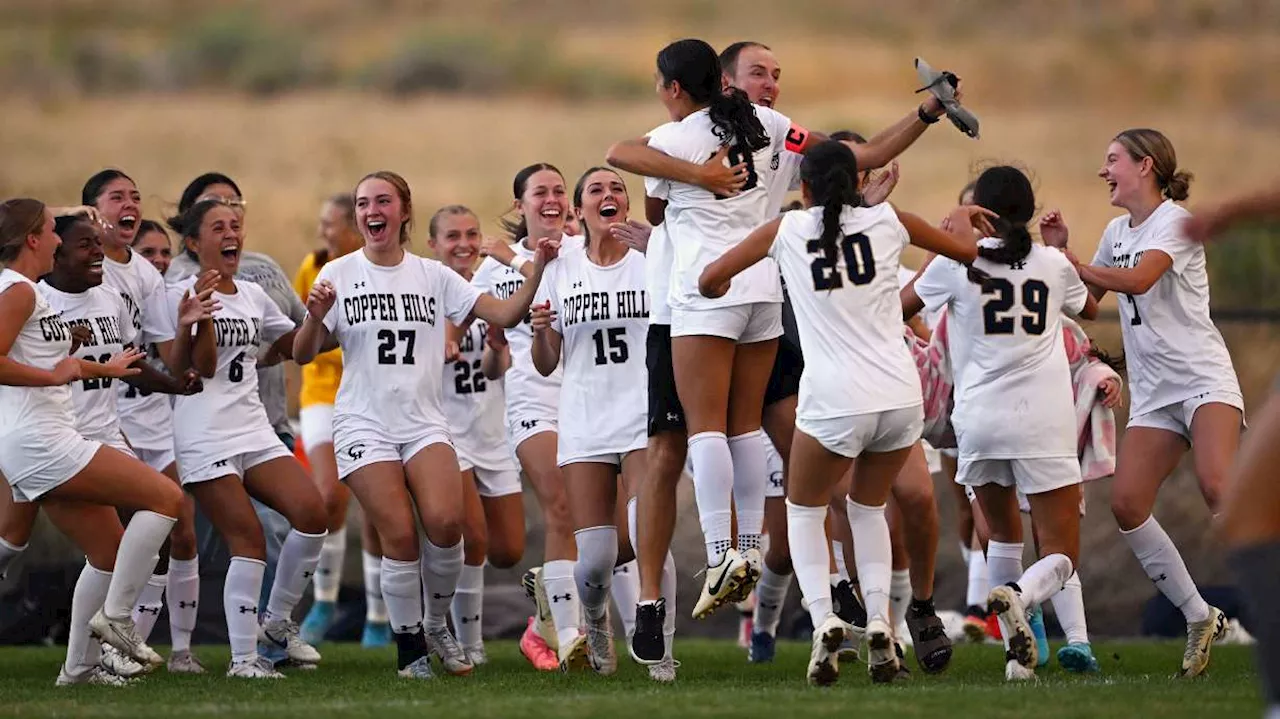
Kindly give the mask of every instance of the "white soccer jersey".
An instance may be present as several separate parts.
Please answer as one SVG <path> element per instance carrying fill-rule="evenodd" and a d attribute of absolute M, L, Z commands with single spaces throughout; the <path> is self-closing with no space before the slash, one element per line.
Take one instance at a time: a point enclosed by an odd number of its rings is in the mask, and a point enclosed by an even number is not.
<path fill-rule="evenodd" d="M 557 415 L 562 372 L 559 368 L 549 377 L 542 377 L 533 365 L 531 352 L 532 338 L 529 314 L 517 327 L 505 329 L 505 336 L 509 344 L 512 364 L 506 375 L 506 409 L 508 420 L 553 420 Z M 491 258 L 485 258 L 471 280 L 471 285 L 480 291 L 505 300 L 521 288 L 525 280 L 521 274 Z M 532 262 L 535 252 L 526 248 L 523 240 L 511 245 L 517 256 Z M 561 256 L 575 253 L 574 245 L 578 243 L 564 237 L 561 247 Z"/>
<path fill-rule="evenodd" d="M 230 295 L 214 291 L 213 296 L 221 306 L 212 319 L 216 341 L 216 367 L 214 376 L 203 378 L 203 392 L 177 396 L 174 405 L 174 439 L 177 462 L 186 473 L 240 454 L 271 449 L 278 442 L 258 393 L 257 363 L 275 341 L 295 328 L 294 322 L 283 314 L 263 290 L 253 282 L 235 282 L 236 292 Z M 196 276 L 172 286 L 169 292 L 169 321 L 176 331 L 179 303 L 183 294 L 194 287 Z"/>
<path fill-rule="evenodd" d="M 6 440 L 15 435 L 41 435 L 52 438 L 67 430 L 74 432 L 72 389 L 67 385 L 52 387 L 25 387 L 0 384 L 0 436 Z M 12 361 L 44 370 L 51 370 L 68 355 L 72 344 L 69 328 L 46 298 L 29 279 L 17 272 L 6 268 L 0 270 L 0 293 L 14 285 L 24 283 L 31 284 L 36 296 L 33 311 L 17 335 L 7 355 Z M 21 463 L 21 456 L 0 454 L 0 462 Z M 12 482 L 16 470 L 6 470 Z M 2 441 L 0 445 L 10 447 L 9 441 Z"/>
<path fill-rule="evenodd" d="M 548 266 L 538 293 L 539 302 L 549 300 L 556 317 L 551 327 L 562 335 L 563 384 L 560 389 L 558 463 L 563 464 L 593 456 L 624 453 L 647 446 L 648 397 L 646 343 L 649 320 L 644 255 L 631 249 L 618 263 L 605 267 L 594 264 L 584 251 L 559 257 Z"/>
<path fill-rule="evenodd" d="M 170 306 L 163 276 L 141 255 L 131 250 L 127 263 L 118 263 L 106 257 L 103 264 L 104 274 L 103 285 L 118 291 L 129 313 L 137 343 L 148 351 L 148 361 L 158 368 L 164 369 L 154 345 L 174 338 L 169 317 Z M 166 395 L 146 393 L 122 382 L 116 382 L 121 429 L 135 448 L 166 449 L 173 447 L 173 418 L 170 398 Z"/>
<path fill-rule="evenodd" d="M 43 281 L 37 286 L 50 305 L 70 328 L 81 326 L 91 332 L 92 338 L 77 350 L 77 356 L 84 360 L 105 363 L 114 355 L 122 351 L 124 346 L 134 344 L 136 337 L 130 314 L 118 293 L 102 284 L 81 293 L 64 293 Z M 77 430 L 85 438 L 118 445 L 121 432 L 115 384 L 124 384 L 123 380 L 107 378 L 81 380 L 71 385 Z"/>
<path fill-rule="evenodd" d="M 749 177 L 745 189 L 735 197 L 719 198 L 699 187 L 677 182 L 669 183 L 667 215 L 664 221 L 674 249 L 674 259 L 669 296 L 670 306 L 681 310 L 713 308 L 760 302 L 781 302 L 782 298 L 776 263 L 767 258 L 739 275 L 727 295 L 716 299 L 705 298 L 698 291 L 698 279 L 703 268 L 746 237 L 750 232 L 770 218 L 770 189 L 778 180 L 771 161 L 775 154 L 783 151 L 791 125 L 789 118 L 768 108 L 754 107 L 771 143 L 753 154 L 732 150 L 726 162 L 749 160 Z M 653 130 L 649 137 L 649 146 L 679 159 L 702 164 L 719 150 L 723 142 L 715 135 L 708 111 L 704 109 L 691 114 L 678 123 L 669 123 Z"/>
<path fill-rule="evenodd" d="M 482 362 L 488 324 L 482 320 L 477 319 L 472 322 L 460 343 L 461 358 L 445 367 L 443 379 L 443 395 L 444 411 L 459 459 L 472 465 L 489 470 L 517 470 L 507 439 L 505 419 L 505 396 L 503 379 L 489 380 L 483 375 Z"/>
<path fill-rule="evenodd" d="M 949 306 L 948 335 L 954 379 L 954 407 L 952 419 L 962 460 L 1076 457 L 1077 441 L 1071 377 L 1063 343 L 1062 314 L 1079 314 L 1087 301 L 1087 291 L 1071 263 L 1060 251 L 1034 244 L 1029 256 L 1012 267 L 979 258 L 972 265 L 992 276 L 985 288 L 969 280 L 965 266 L 948 258 L 937 257 L 917 281 L 914 289 L 929 310 Z M 1001 240 L 988 238 L 981 241 L 989 245 Z"/>
<path fill-rule="evenodd" d="M 768 202 L 766 212 L 766 220 L 775 215 L 779 214 L 789 192 L 800 189 L 799 169 L 803 159 L 803 155 L 784 148 L 775 151 L 770 161 L 773 172 L 772 177 L 767 187 L 768 195 Z"/>
<path fill-rule="evenodd" d="M 903 340 L 902 313 L 897 273 L 902 250 L 910 240 L 892 207 L 884 204 L 871 208 L 845 207 L 841 215 L 841 237 L 834 263 L 828 263 L 818 244 L 822 233 L 822 207 L 785 213 L 770 253 L 780 264 L 797 323 L 806 366 L 801 376 L 797 415 L 811 420 L 835 418 L 911 407 L 922 403 L 921 385 L 917 368 Z"/>
<path fill-rule="evenodd" d="M 1173 260 L 1173 266 L 1143 295 L 1117 294 L 1131 398 L 1131 415 L 1139 415 L 1210 392 L 1241 393 L 1238 380 L 1224 341 L 1210 317 L 1210 297 L 1204 246 L 1186 238 L 1179 227 L 1191 214 L 1169 199 L 1157 208 L 1140 226 L 1130 228 L 1128 215 L 1113 219 L 1105 230 L 1092 264 L 1106 267 L 1135 268 L 1146 251 L 1161 250 Z"/>
<path fill-rule="evenodd" d="M 334 405 L 334 446 L 341 447 L 354 441 L 373 441 L 402 444 L 416 441 L 432 430 L 448 428 L 442 400 L 446 322 L 462 324 L 471 314 L 479 294 L 465 279 L 439 262 L 406 252 L 400 264 L 390 267 L 375 265 L 360 251 L 326 263 L 316 279 L 331 282 L 338 297 L 323 322 L 343 349 L 344 369 Z"/>

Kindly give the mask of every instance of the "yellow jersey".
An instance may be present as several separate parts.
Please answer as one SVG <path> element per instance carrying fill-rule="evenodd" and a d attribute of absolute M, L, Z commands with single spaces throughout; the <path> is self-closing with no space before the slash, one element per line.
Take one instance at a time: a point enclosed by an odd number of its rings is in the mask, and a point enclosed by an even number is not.
<path fill-rule="evenodd" d="M 330 405 L 334 404 L 342 373 L 342 357 L 341 350 L 336 349 L 319 355 L 310 363 L 302 366 L 301 385 L 299 400 L 300 407 L 304 408 L 314 405 Z M 294 278 L 294 286 L 295 290 L 304 303 L 322 266 L 317 261 L 317 254 L 328 254 L 323 251 L 308 253 Z"/>

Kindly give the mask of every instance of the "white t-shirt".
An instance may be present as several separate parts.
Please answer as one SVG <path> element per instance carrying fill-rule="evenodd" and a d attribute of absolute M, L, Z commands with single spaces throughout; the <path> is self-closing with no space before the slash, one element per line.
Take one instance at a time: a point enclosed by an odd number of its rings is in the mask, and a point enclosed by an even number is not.
<path fill-rule="evenodd" d="M 471 324 L 460 342 L 461 358 L 445 367 L 443 378 L 443 406 L 459 459 L 472 465 L 489 470 L 515 470 L 516 466 L 508 443 L 504 417 L 505 403 L 503 378 L 488 380 L 482 370 L 482 360 L 488 324 L 476 318 Z"/>
<path fill-rule="evenodd" d="M 172 324 L 168 317 L 170 306 L 163 277 L 155 267 L 138 253 L 130 250 L 127 263 L 118 263 L 105 256 L 103 285 L 118 291 L 129 314 L 138 345 L 148 351 L 148 361 L 158 368 L 164 368 L 154 344 L 173 340 Z M 173 446 L 173 416 L 169 395 L 145 393 L 123 382 L 117 382 L 118 404 L 121 428 L 134 448 L 165 449 Z"/>
<path fill-rule="evenodd" d="M 68 327 L 83 326 L 91 332 L 93 338 L 77 350 L 77 356 L 83 360 L 105 363 L 114 355 L 122 351 L 124 346 L 134 344 L 136 337 L 130 314 L 119 294 L 113 289 L 100 285 L 81 293 L 65 293 L 42 281 L 37 287 Z M 118 443 L 121 432 L 115 384 L 124 384 L 124 380 L 110 378 L 80 380 L 71 385 L 77 430 L 86 438 L 108 443 Z"/>
<path fill-rule="evenodd" d="M 57 438 L 69 432 L 77 433 L 74 422 L 72 391 L 69 385 L 46 387 L 27 387 L 0 384 L 0 447 L 17 448 L 22 446 L 21 437 L 38 437 Z M 7 355 L 13 361 L 36 368 L 50 371 L 69 354 L 72 343 L 69 328 L 34 283 L 19 273 L 4 267 L 0 272 L 0 294 L 17 284 L 30 284 L 35 292 L 35 303 L 31 314 L 18 333 Z M 27 459 L 17 452 L 0 452 L 0 469 L 11 482 L 31 472 L 32 468 L 25 465 Z"/>
<path fill-rule="evenodd" d="M 800 189 L 799 169 L 804 157 L 799 153 L 784 149 L 774 151 L 770 161 L 773 170 L 772 178 L 767 187 L 769 197 L 766 212 L 766 220 L 779 213 L 789 192 Z"/>
<path fill-rule="evenodd" d="M 400 264 L 390 267 L 375 265 L 360 250 L 325 264 L 316 279 L 330 281 L 338 294 L 335 304 L 324 318 L 324 325 L 337 339 L 343 352 L 343 371 L 334 406 L 334 437 L 337 448 L 354 441 L 375 441 L 402 444 L 416 441 L 432 430 L 448 428 L 442 400 L 446 321 L 461 325 L 470 316 L 480 293 L 458 274 L 437 261 L 406 252 Z"/>
<path fill-rule="evenodd" d="M 785 213 L 770 253 L 780 264 L 797 322 L 805 363 L 800 383 L 797 415 L 813 420 L 880 412 L 922 404 L 921 384 L 916 366 L 903 340 L 902 313 L 897 274 L 900 256 L 910 239 L 891 206 L 884 204 L 872 208 L 844 207 L 841 216 L 841 232 L 835 264 L 828 264 L 818 242 L 822 232 L 822 207 Z"/>
<path fill-rule="evenodd" d="M 645 255 L 630 249 L 621 261 L 606 267 L 595 265 L 584 251 L 561 256 L 547 267 L 536 302 L 549 301 L 556 316 L 551 327 L 562 335 L 563 382 L 559 398 L 558 462 L 562 464 L 592 456 L 629 452 L 647 445 L 648 391 L 646 360 L 646 341 L 649 318 L 645 271 Z"/>
<path fill-rule="evenodd" d="M 511 366 L 506 375 L 506 409 L 509 422 L 532 419 L 552 420 L 556 418 L 562 373 L 559 368 L 549 377 L 542 377 L 533 365 L 531 351 L 532 344 L 531 315 L 527 316 L 517 327 L 504 329 L 511 356 Z M 471 285 L 480 291 L 505 300 L 521 288 L 525 280 L 521 274 L 491 258 L 485 258 L 471 280 Z M 532 262 L 535 252 L 526 248 L 522 240 L 511 246 L 516 255 Z M 579 242 L 566 237 L 562 239 L 561 255 L 573 254 Z"/>
<path fill-rule="evenodd" d="M 719 198 L 699 187 L 677 182 L 668 182 L 666 226 L 675 252 L 669 295 L 670 306 L 677 309 L 707 309 L 759 302 L 782 302 L 776 263 L 767 258 L 736 277 L 732 287 L 724 297 L 713 299 L 703 297 L 698 290 L 698 279 L 704 267 L 746 237 L 750 232 L 770 218 L 770 188 L 778 181 L 790 183 L 790 178 L 779 179 L 772 163 L 773 156 L 784 149 L 791 122 L 789 118 L 768 108 L 756 106 L 755 111 L 770 141 L 764 148 L 749 154 L 732 151 L 726 162 L 750 160 L 750 174 L 746 188 L 735 197 Z M 703 108 L 680 121 L 656 128 L 649 136 L 649 146 L 673 157 L 701 164 L 719 151 L 723 141 L 715 135 L 708 111 Z"/>
<path fill-rule="evenodd" d="M 253 282 L 235 282 L 236 293 L 226 294 L 215 291 L 212 296 L 222 305 L 212 318 L 216 341 L 216 369 L 213 377 L 203 378 L 203 390 L 197 394 L 176 396 L 174 404 L 174 441 L 178 465 L 184 474 L 244 453 L 270 449 L 279 443 L 258 393 L 257 361 L 275 341 L 295 328 L 294 322 L 283 314 L 263 290 Z M 191 277 L 172 286 L 169 292 L 171 332 L 176 330 L 179 304 L 183 294 L 194 287 L 197 277 Z"/>
<path fill-rule="evenodd" d="M 1087 290 L 1065 255 L 1054 249 L 1035 244 L 1024 261 L 1011 267 L 979 258 L 972 265 L 992 276 L 988 291 L 968 279 L 965 266 L 945 257 L 936 258 L 915 284 L 916 293 L 930 310 L 949 306 L 948 335 L 954 379 L 954 410 L 952 416 L 961 460 L 1076 457 L 1077 441 L 1071 377 L 1063 343 L 1062 314 L 1079 314 L 1087 301 Z M 988 238 L 980 241 L 989 246 L 1001 240 Z"/>
<path fill-rule="evenodd" d="M 1173 201 L 1166 200 L 1139 227 L 1129 227 L 1129 215 L 1117 217 L 1107 225 L 1092 264 L 1105 267 L 1135 268 L 1145 251 L 1156 250 L 1166 253 L 1174 263 L 1144 295 L 1117 294 L 1131 399 L 1131 414 L 1136 416 L 1210 392 L 1241 393 L 1232 362 L 1219 331 L 1211 320 L 1209 287 L 1204 247 L 1184 237 L 1179 225 L 1191 215 Z"/>

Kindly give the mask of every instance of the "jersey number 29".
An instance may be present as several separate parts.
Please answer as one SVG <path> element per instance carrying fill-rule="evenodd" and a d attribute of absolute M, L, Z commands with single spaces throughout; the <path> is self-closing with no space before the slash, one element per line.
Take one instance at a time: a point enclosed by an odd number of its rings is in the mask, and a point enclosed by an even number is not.
<path fill-rule="evenodd" d="M 983 307 L 984 331 L 986 335 L 1004 335 L 1013 334 L 1015 330 L 1015 320 L 1010 311 L 1015 303 L 1015 286 L 1004 278 L 991 278 L 983 285 L 983 296 L 994 295 L 991 299 L 987 300 Z M 1026 334 L 1039 335 L 1045 331 L 1049 296 L 1049 290 L 1046 284 L 1040 280 L 1028 279 L 1020 286 L 1021 306 L 1030 314 L 1024 314 L 1021 318 L 1021 325 Z"/>

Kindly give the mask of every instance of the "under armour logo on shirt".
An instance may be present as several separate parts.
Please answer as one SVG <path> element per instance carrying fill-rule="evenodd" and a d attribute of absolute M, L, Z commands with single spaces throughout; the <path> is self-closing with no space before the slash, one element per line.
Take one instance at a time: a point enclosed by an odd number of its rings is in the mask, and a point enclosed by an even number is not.
<path fill-rule="evenodd" d="M 213 466 L 216 468 L 223 468 L 227 467 L 229 460 L 221 460 L 215 462 Z"/>
<path fill-rule="evenodd" d="M 572 283 L 572 288 L 575 289 L 581 288 L 583 286 L 583 282 L 579 280 Z"/>
<path fill-rule="evenodd" d="M 355 289 L 361 289 L 365 287 L 367 283 L 365 281 L 355 282 L 354 285 Z"/>

